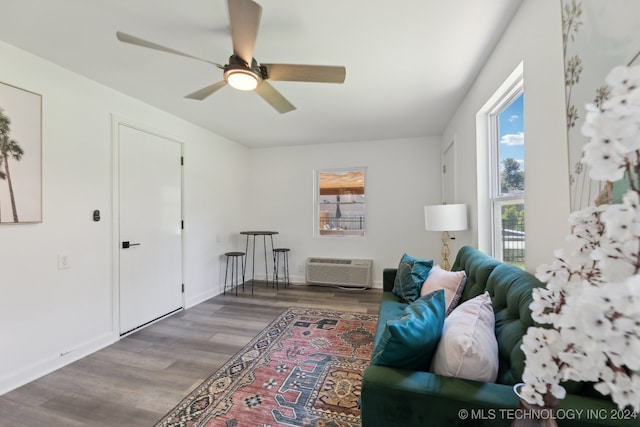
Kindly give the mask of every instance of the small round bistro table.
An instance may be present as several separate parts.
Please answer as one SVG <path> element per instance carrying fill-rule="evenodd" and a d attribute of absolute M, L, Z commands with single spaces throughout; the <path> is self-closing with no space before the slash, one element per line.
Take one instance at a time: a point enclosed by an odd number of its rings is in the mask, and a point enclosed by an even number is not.
<path fill-rule="evenodd" d="M 271 242 L 272 256 L 273 254 L 274 245 L 273 242 L 273 235 L 278 234 L 278 231 L 241 231 L 240 234 L 247 236 L 246 245 L 246 249 L 245 251 L 248 255 L 248 249 L 250 237 L 253 236 L 252 263 L 252 277 L 251 281 L 252 289 L 252 295 L 253 293 L 254 278 L 255 268 L 255 254 L 256 236 L 263 236 L 264 253 L 265 265 L 265 280 L 268 286 L 268 279 L 267 250 L 266 239 L 269 235 Z M 245 257 L 245 262 L 243 266 L 243 275 L 246 269 L 246 259 L 249 257 Z"/>

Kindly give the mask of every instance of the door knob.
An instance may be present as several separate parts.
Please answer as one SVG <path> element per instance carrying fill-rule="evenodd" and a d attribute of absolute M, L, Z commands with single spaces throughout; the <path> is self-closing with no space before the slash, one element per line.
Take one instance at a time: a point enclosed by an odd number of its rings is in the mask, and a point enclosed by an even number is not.
<path fill-rule="evenodd" d="M 128 248 L 132 246 L 138 246 L 142 244 L 138 243 L 131 243 L 128 241 L 123 241 L 122 244 L 122 248 L 124 249 Z"/>

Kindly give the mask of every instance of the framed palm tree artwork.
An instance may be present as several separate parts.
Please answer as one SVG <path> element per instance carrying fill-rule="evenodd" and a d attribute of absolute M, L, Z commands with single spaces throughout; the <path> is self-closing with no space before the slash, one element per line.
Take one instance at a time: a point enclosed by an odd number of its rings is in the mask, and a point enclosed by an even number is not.
<path fill-rule="evenodd" d="M 0 224 L 35 223 L 42 222 L 42 97 L 38 94 L 6 84 L 0 82 Z"/>

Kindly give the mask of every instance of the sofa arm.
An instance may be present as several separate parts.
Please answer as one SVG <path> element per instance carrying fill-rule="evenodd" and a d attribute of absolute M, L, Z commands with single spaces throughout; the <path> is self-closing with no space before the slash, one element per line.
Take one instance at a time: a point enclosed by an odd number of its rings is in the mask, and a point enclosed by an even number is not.
<path fill-rule="evenodd" d="M 383 291 L 391 292 L 393 288 L 397 271 L 397 269 L 395 268 L 384 268 L 383 271 Z"/>
<path fill-rule="evenodd" d="M 364 370 L 361 393 L 361 413 L 362 427 L 405 427 L 431 425 L 438 426 L 510 426 L 514 418 L 525 415 L 520 409 L 519 401 L 515 395 L 512 386 L 492 383 L 485 383 L 436 375 L 432 373 L 399 369 L 382 366 L 369 366 Z M 638 426 L 638 420 L 633 415 L 618 411 L 612 403 L 605 400 L 572 395 L 568 395 L 561 402 L 555 414 L 561 426 Z"/>

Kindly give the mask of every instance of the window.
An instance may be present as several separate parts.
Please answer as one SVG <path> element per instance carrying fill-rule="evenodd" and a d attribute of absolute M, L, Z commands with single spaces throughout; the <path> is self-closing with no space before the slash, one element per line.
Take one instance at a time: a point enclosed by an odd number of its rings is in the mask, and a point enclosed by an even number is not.
<path fill-rule="evenodd" d="M 350 168 L 348 169 L 331 169 L 317 170 L 315 178 L 316 198 L 316 204 L 314 226 L 317 236 L 363 237 L 365 233 L 366 206 L 365 201 L 365 186 L 366 168 Z"/>
<path fill-rule="evenodd" d="M 521 77 L 500 99 L 496 105 L 488 115 L 490 167 L 490 177 L 489 205 L 491 210 L 492 228 L 491 232 L 493 256 L 505 262 L 517 265 L 524 268 L 525 246 L 525 226 L 524 217 L 525 207 L 524 202 L 525 198 L 524 125 L 524 95 Z"/>

